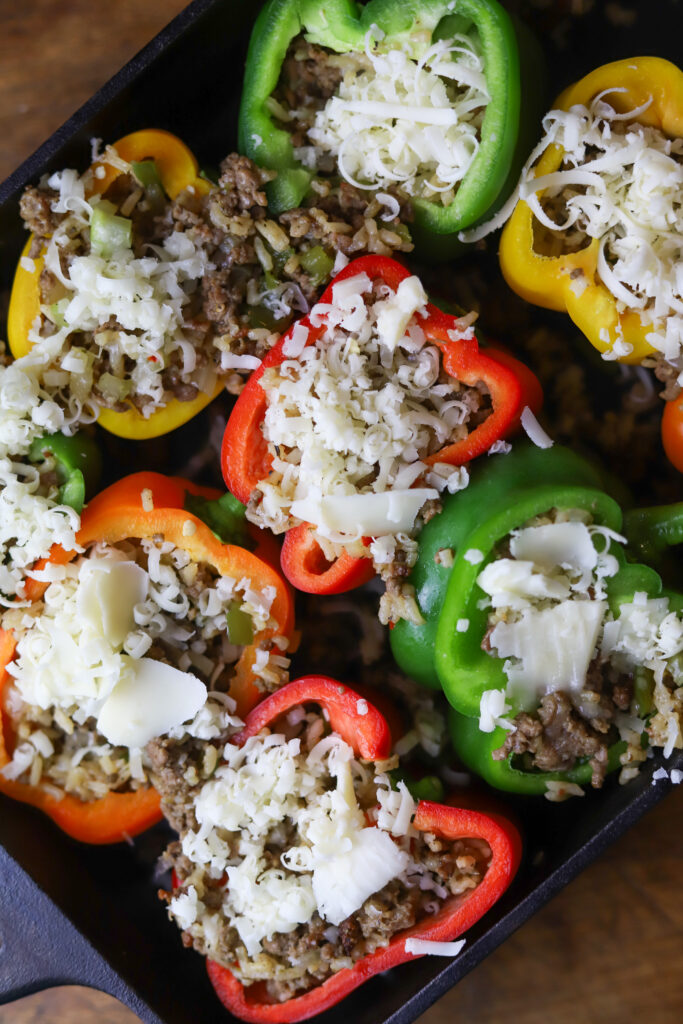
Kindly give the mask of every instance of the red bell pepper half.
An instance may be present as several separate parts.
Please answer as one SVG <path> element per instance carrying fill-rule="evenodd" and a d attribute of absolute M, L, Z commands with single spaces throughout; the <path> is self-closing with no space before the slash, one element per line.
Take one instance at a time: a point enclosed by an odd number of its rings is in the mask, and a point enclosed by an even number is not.
<path fill-rule="evenodd" d="M 274 541 L 265 531 L 254 530 L 255 553 L 235 545 L 221 543 L 203 522 L 184 510 L 186 492 L 214 500 L 220 492 L 198 486 L 188 481 L 151 472 L 140 472 L 122 479 L 98 494 L 84 510 L 77 539 L 83 547 L 99 541 L 115 544 L 129 538 L 153 537 L 157 533 L 189 552 L 194 561 L 211 563 L 224 575 L 250 578 L 254 587 L 271 586 L 276 590 L 271 612 L 278 628 L 257 633 L 252 644 L 245 646 L 231 682 L 231 694 L 237 702 L 239 714 L 246 714 L 262 696 L 252 672 L 259 644 L 277 634 L 290 637 L 294 628 L 294 611 L 291 591 L 272 565 Z M 41 809 L 66 833 L 83 842 L 98 844 L 117 842 L 138 834 L 161 819 L 160 800 L 155 790 L 148 786 L 129 793 L 111 792 L 101 799 L 84 802 L 69 794 L 57 795 L 53 786 L 42 785 L 34 786 L 5 779 L 0 773 L 0 792 Z M 13 681 L 5 668 L 14 656 L 15 643 L 13 633 L 0 629 L 0 768 L 11 760 L 14 738 L 9 716 L 3 713 L 3 696 Z M 64 564 L 76 555 L 55 545 L 48 559 L 41 560 L 35 568 L 43 568 L 47 561 Z M 40 600 L 48 585 L 31 579 L 26 583 L 26 597 L 32 601 Z M 184 527 L 190 519 L 195 531 L 187 536 Z"/>
<path fill-rule="evenodd" d="M 490 394 L 493 409 L 485 420 L 461 440 L 446 446 L 423 460 L 427 465 L 439 462 L 459 466 L 486 452 L 496 440 L 501 439 L 518 427 L 521 412 L 525 405 L 538 409 L 541 397 L 540 386 L 533 374 L 513 357 L 491 348 L 481 351 L 476 339 L 464 338 L 453 339 L 453 332 L 458 333 L 458 319 L 428 303 L 426 316 L 419 318 L 427 340 L 441 347 L 443 368 L 452 377 L 470 387 L 484 381 Z M 280 365 L 285 359 L 283 348 L 294 329 L 294 324 L 267 355 L 258 369 L 253 372 L 234 407 L 225 430 L 221 458 L 224 478 L 229 489 L 239 500 L 246 504 L 260 481 L 266 478 L 271 470 L 272 459 L 261 429 L 267 406 L 266 395 L 259 381 L 266 369 Z M 332 565 L 325 559 L 310 524 L 303 524 L 287 531 L 281 558 L 282 571 L 296 588 L 309 593 L 332 594 L 350 590 L 371 578 L 374 572 L 370 559 L 341 555 Z M 397 291 L 400 282 L 410 276 L 410 271 L 391 258 L 369 254 L 349 263 L 327 288 L 319 301 L 323 304 L 331 303 L 334 284 L 363 273 Z M 307 345 L 314 344 L 327 330 L 324 321 L 315 327 L 308 316 L 301 321 L 308 331 Z"/>
<path fill-rule="evenodd" d="M 447 840 L 482 839 L 491 847 L 491 861 L 481 882 L 466 894 L 448 898 L 437 913 L 393 937 L 386 947 L 378 949 L 353 965 L 334 974 L 316 988 L 282 1003 L 268 1002 L 264 983 L 256 983 L 245 987 L 230 970 L 211 960 L 207 961 L 208 974 L 221 1003 L 238 1019 L 256 1024 L 289 1024 L 310 1018 L 335 1005 L 357 987 L 375 975 L 412 959 L 415 955 L 405 951 L 405 939 L 416 938 L 432 941 L 453 941 L 478 921 L 497 901 L 512 881 L 520 862 L 522 846 L 518 830 L 502 816 L 420 800 L 413 823 L 417 831 L 430 832 Z M 377 760 L 387 757 L 391 745 L 387 722 L 369 701 L 359 707 L 360 694 L 328 677 L 310 676 L 290 683 L 268 697 L 247 716 L 244 729 L 233 741 L 241 744 L 273 723 L 293 706 L 309 702 L 317 703 L 328 712 L 331 726 L 364 759 Z"/>

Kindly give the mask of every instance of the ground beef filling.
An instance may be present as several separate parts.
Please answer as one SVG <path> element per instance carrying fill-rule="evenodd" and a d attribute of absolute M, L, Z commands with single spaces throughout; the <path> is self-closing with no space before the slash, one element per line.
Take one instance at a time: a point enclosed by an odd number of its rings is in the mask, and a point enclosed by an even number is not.
<path fill-rule="evenodd" d="M 515 727 L 507 736 L 504 745 L 492 753 L 494 760 L 504 760 L 511 754 L 520 756 L 523 768 L 544 771 L 567 771 L 575 767 L 578 761 L 588 759 L 592 770 L 591 785 L 597 789 L 602 786 L 607 769 L 608 749 L 618 738 L 612 723 L 617 711 L 628 711 L 633 697 L 633 678 L 629 675 L 617 674 L 606 659 L 595 658 L 589 668 L 585 689 L 572 700 L 569 695 L 561 691 L 549 693 L 543 697 L 537 710 L 532 713 L 522 712 L 513 719 Z"/>
<path fill-rule="evenodd" d="M 424 865 L 434 885 L 425 889 L 396 878 L 365 900 L 360 908 L 334 928 L 316 911 L 310 920 L 287 933 L 276 933 L 261 941 L 261 952 L 249 958 L 236 929 L 221 916 L 218 935 L 208 943 L 202 928 L 192 927 L 182 932 L 183 943 L 229 968 L 246 984 L 265 981 L 269 999 L 281 1003 L 314 988 L 338 971 L 348 967 L 389 942 L 396 935 L 437 911 L 445 900 L 465 896 L 480 883 L 489 865 L 491 850 L 484 841 L 467 839 L 446 841 L 431 833 L 417 833 L 410 843 L 411 857 Z M 149 744 L 147 750 L 153 765 L 154 783 L 161 795 L 164 814 L 180 836 L 198 826 L 193 807 L 201 785 L 211 776 L 210 766 L 229 736 L 228 730 L 208 744 L 190 739 L 180 743 L 163 739 Z M 165 863 L 176 875 L 172 892 L 161 890 L 159 896 L 168 903 L 189 885 L 193 885 L 206 912 L 221 910 L 226 890 L 225 879 L 213 877 L 183 854 L 182 841 L 175 841 L 166 850 Z M 266 845 L 267 866 L 282 868 L 279 854 L 291 844 L 297 832 L 290 822 L 274 828 Z M 361 807 L 373 805 L 372 792 L 356 792 Z M 313 724 L 311 745 L 321 737 L 324 729 Z"/>
<path fill-rule="evenodd" d="M 76 706 L 70 709 L 34 707 L 22 701 L 16 688 L 9 687 L 5 694 L 4 709 L 11 723 L 14 737 L 13 750 L 23 744 L 35 747 L 33 758 L 16 781 L 28 785 L 49 784 L 86 802 L 102 798 L 110 792 L 130 792 L 149 785 L 150 758 L 147 754 L 112 746 L 98 730 L 96 718 L 90 718 L 81 724 L 75 720 Z M 228 692 L 243 647 L 231 643 L 225 632 L 216 630 L 209 622 L 197 627 L 199 599 L 203 592 L 215 585 L 220 576 L 216 569 L 207 563 L 186 562 L 177 572 L 190 606 L 186 617 L 173 616 L 169 635 L 155 636 L 144 656 L 190 672 L 200 678 L 211 691 L 221 693 Z M 148 570 L 148 554 L 137 540 L 131 540 L 112 546 L 133 555 L 135 563 Z M 264 683 L 264 688 L 275 688 L 287 679 L 286 669 L 269 664 L 267 675 L 277 677 L 277 684 Z M 161 565 L 172 565 L 175 550 L 161 554 Z M 173 633 L 176 627 L 190 632 L 187 640 L 174 638 Z M 38 602 L 31 607 L 31 614 L 38 618 L 45 604 Z M 11 627 L 9 613 L 5 613 L 3 625 Z M 210 754 L 203 752 L 208 766 Z M 158 537 L 157 544 L 162 545 L 164 538 Z"/>

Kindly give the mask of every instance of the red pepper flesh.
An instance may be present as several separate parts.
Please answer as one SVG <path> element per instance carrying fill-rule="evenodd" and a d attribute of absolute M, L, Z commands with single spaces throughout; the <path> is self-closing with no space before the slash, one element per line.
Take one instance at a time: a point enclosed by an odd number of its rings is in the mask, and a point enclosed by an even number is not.
<path fill-rule="evenodd" d="M 363 759 L 374 761 L 388 759 L 391 749 L 391 734 L 386 719 L 372 704 L 349 687 L 329 677 L 319 676 L 309 676 L 290 682 L 261 701 L 246 717 L 244 728 L 232 741 L 241 745 L 267 727 L 292 708 L 298 705 L 311 702 L 319 705 L 327 712 L 331 728 Z"/>

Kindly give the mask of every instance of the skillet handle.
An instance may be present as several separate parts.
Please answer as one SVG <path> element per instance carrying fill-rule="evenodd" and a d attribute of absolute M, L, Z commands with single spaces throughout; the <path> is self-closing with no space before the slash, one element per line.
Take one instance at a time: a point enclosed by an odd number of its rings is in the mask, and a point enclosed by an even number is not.
<path fill-rule="evenodd" d="M 29 876 L 0 845 L 0 1005 L 48 987 L 65 984 L 92 984 L 92 972 L 86 981 L 85 970 L 99 955 Z"/>

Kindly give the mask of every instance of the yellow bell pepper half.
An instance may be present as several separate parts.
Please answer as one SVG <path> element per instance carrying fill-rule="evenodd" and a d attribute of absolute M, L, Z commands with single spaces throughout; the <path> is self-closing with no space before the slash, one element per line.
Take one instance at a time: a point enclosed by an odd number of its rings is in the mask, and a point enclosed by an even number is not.
<path fill-rule="evenodd" d="M 502 233 L 500 247 L 500 268 L 509 286 L 528 302 L 548 308 L 567 312 L 594 347 L 602 352 L 609 350 L 619 337 L 634 348 L 632 352 L 618 361 L 637 364 L 655 351 L 645 338 L 652 329 L 651 325 L 643 325 L 636 311 L 619 312 L 616 299 L 596 275 L 600 240 L 594 239 L 580 251 L 554 257 L 538 252 L 535 246 L 535 217 L 526 202 L 520 199 Z M 556 101 L 554 109 L 568 110 L 577 103 L 586 106 L 602 91 L 618 88 L 626 91 L 610 93 L 609 102 L 620 114 L 643 105 L 652 97 L 650 107 L 636 118 L 640 123 L 658 128 L 669 137 L 683 136 L 683 72 L 674 64 L 656 57 L 638 57 L 613 62 L 598 68 L 563 92 Z M 552 173 L 560 167 L 564 152 L 561 146 L 551 145 L 542 155 L 536 167 L 536 176 Z M 583 271 L 586 287 L 582 290 L 576 287 L 577 272 Z"/>
<path fill-rule="evenodd" d="M 130 134 L 117 141 L 114 147 L 121 158 L 129 163 L 153 159 L 167 195 L 173 200 L 184 189 L 191 185 L 199 192 L 206 194 L 211 186 L 198 176 L 199 168 L 196 158 L 181 140 L 169 132 L 158 129 L 145 129 Z M 147 418 L 132 407 L 122 412 L 104 408 L 99 414 L 98 423 L 110 433 L 130 440 L 145 440 L 166 434 L 188 422 L 212 401 L 223 389 L 219 382 L 211 394 L 200 393 L 193 401 L 183 402 L 173 400 Z M 13 282 L 8 313 L 8 340 L 12 354 L 18 358 L 28 353 L 32 346 L 28 338 L 33 323 L 40 314 L 40 297 L 39 282 L 44 260 L 42 255 L 33 260 L 33 270 L 25 269 L 20 260 Z M 93 173 L 91 194 L 104 192 L 121 172 L 109 164 L 98 161 L 92 165 Z M 21 256 L 27 256 L 34 239 L 31 235 Z"/>

